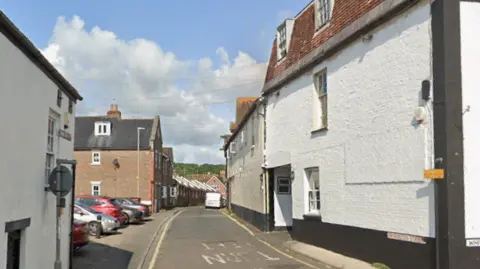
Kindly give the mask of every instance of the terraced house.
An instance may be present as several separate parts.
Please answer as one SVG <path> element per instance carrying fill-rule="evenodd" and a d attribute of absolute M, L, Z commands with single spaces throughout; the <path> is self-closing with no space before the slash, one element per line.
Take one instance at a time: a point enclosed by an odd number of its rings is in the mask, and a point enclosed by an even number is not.
<path fill-rule="evenodd" d="M 478 127 L 473 122 L 475 114 L 473 107 L 479 100 L 478 93 L 479 75 L 475 75 L 480 55 L 474 44 L 479 44 L 474 28 L 479 25 L 480 1 L 376 0 L 314 0 L 297 15 L 279 24 L 271 53 L 260 103 L 265 103 L 265 146 L 263 163 L 265 183 L 265 212 L 255 210 L 267 216 L 254 218 L 268 222 L 256 226 L 290 230 L 293 239 L 372 263 L 379 262 L 394 268 L 475 268 L 479 266 L 480 226 L 478 210 L 480 186 L 474 163 L 477 157 Z M 232 185 L 236 184 L 244 164 L 253 159 L 244 153 L 240 166 L 232 167 L 227 164 L 229 177 L 235 174 Z M 231 191 L 232 202 L 260 185 L 253 181 L 249 186 Z M 240 123 L 227 143 L 230 149 L 243 130 Z"/>
<path fill-rule="evenodd" d="M 163 156 L 161 125 L 159 115 L 152 118 L 141 118 L 123 119 L 117 104 L 112 104 L 109 111 L 104 116 L 81 116 L 76 118 L 75 141 L 75 158 L 78 163 L 77 167 L 76 194 L 101 195 L 116 197 L 140 197 L 143 203 L 152 205 L 155 211 L 165 205 L 162 201 L 161 186 L 166 184 L 167 177 L 163 175 L 164 166 L 162 162 Z"/>

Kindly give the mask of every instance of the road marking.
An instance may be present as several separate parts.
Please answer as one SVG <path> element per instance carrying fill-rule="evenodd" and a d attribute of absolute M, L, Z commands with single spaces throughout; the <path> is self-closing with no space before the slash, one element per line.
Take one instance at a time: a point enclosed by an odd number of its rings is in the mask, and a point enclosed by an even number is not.
<path fill-rule="evenodd" d="M 222 214 L 226 216 L 231 220 L 247 231 L 251 236 L 255 236 L 253 232 L 248 228 L 237 220 L 223 212 L 221 212 Z"/>
<path fill-rule="evenodd" d="M 154 267 L 160 251 L 160 248 L 165 237 L 167 231 L 172 221 L 179 215 L 183 212 L 183 211 L 184 210 L 180 211 L 175 215 L 172 216 L 165 225 L 164 227 L 161 235 L 158 242 L 157 243 L 154 253 L 150 262 L 148 269 L 153 269 Z"/>
<path fill-rule="evenodd" d="M 269 257 L 269 256 L 259 251 L 257 251 L 257 253 L 264 257 L 268 260 L 279 260 L 280 258 Z"/>
<path fill-rule="evenodd" d="M 210 260 L 218 261 L 217 262 L 225 264 L 226 263 L 224 259 L 219 255 L 221 254 L 216 254 L 215 257 L 204 255 L 202 255 L 202 256 L 207 263 L 211 265 L 214 263 Z"/>
<path fill-rule="evenodd" d="M 318 267 L 298 259 L 278 249 L 266 242 L 256 237 L 255 236 L 255 235 L 250 229 L 240 222 L 234 218 L 223 212 L 221 212 L 222 214 L 226 216 L 231 220 L 244 229 L 252 236 L 258 241 L 264 244 L 270 248 L 283 255 L 286 257 L 298 262 L 309 267 L 317 269 L 322 269 Z"/>

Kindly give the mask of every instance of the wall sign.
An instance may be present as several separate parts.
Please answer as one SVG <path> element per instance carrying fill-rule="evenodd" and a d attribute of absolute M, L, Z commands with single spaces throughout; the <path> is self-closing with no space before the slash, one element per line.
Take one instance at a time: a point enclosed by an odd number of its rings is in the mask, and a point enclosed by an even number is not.
<path fill-rule="evenodd" d="M 403 234 L 388 232 L 386 236 L 390 239 L 404 241 L 421 244 L 426 244 L 426 242 L 424 238 L 419 236 Z"/>
<path fill-rule="evenodd" d="M 480 238 L 475 238 L 477 239 L 466 239 L 466 246 L 469 247 L 480 247 Z"/>
<path fill-rule="evenodd" d="M 72 138 L 71 134 L 65 131 L 60 129 L 59 132 L 59 136 L 69 141 L 73 140 L 72 139 Z"/>

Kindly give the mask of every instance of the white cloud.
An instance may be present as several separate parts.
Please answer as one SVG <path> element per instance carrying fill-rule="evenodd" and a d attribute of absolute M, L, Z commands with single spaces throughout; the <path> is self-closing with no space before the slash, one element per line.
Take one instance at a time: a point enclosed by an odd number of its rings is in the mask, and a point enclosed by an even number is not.
<path fill-rule="evenodd" d="M 115 98 L 124 116 L 161 116 L 163 132 L 167 144 L 173 146 L 176 161 L 204 162 L 223 163 L 223 157 L 219 150 L 221 143 L 220 136 L 228 131 L 228 119 L 212 113 L 209 104 L 221 103 L 234 100 L 238 96 L 258 95 L 262 86 L 266 67 L 266 63 L 259 63 L 247 54 L 241 51 L 232 59 L 224 47 L 216 48 L 217 59 L 203 58 L 196 60 L 181 60 L 174 53 L 162 50 L 161 46 L 152 41 L 144 39 L 122 40 L 114 33 L 95 26 L 90 30 L 86 29 L 84 21 L 76 15 L 70 20 L 59 17 L 48 45 L 42 52 L 79 90 L 86 99 L 78 105 L 78 115 L 96 115 L 105 113 L 110 102 Z M 213 62 L 219 62 L 217 69 Z"/>

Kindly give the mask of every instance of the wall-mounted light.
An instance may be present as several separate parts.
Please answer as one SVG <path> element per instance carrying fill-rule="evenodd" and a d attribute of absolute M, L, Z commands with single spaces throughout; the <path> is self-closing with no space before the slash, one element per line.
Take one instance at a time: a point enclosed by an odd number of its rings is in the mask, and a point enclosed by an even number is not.
<path fill-rule="evenodd" d="M 420 106 L 416 108 L 414 112 L 414 116 L 415 120 L 419 123 L 422 123 L 426 118 L 426 111 L 425 107 L 421 106 Z"/>

